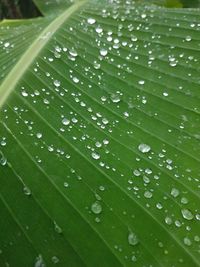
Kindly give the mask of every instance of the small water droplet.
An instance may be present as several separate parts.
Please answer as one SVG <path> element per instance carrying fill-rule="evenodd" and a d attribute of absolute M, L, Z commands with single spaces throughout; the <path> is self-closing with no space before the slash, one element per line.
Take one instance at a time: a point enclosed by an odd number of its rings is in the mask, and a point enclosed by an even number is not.
<path fill-rule="evenodd" d="M 172 223 L 172 219 L 171 218 L 167 216 L 165 219 L 165 223 L 169 225 L 173 224 Z"/>
<path fill-rule="evenodd" d="M 138 148 L 140 152 L 144 153 L 148 153 L 151 149 L 151 147 L 149 145 L 145 144 L 143 144 L 143 143 L 139 145 Z"/>
<path fill-rule="evenodd" d="M 54 264 L 57 264 L 59 262 L 59 258 L 57 256 L 53 256 L 51 259 Z"/>
<path fill-rule="evenodd" d="M 93 24 L 97 21 L 93 18 L 88 18 L 87 20 L 88 24 L 92 25 Z"/>
<path fill-rule="evenodd" d="M 54 220 L 54 230 L 59 234 L 63 233 L 62 232 L 62 228 L 59 226 L 58 225 Z"/>
<path fill-rule="evenodd" d="M 21 93 L 23 97 L 28 97 L 28 93 L 27 92 L 23 90 Z"/>
<path fill-rule="evenodd" d="M 128 243 L 133 246 L 137 245 L 139 242 L 138 238 L 136 234 L 132 232 L 129 232 L 128 237 Z"/>
<path fill-rule="evenodd" d="M 39 140 L 40 139 L 42 138 L 42 133 L 37 133 L 36 136 Z"/>
<path fill-rule="evenodd" d="M 42 256 L 43 255 L 39 255 L 36 259 L 34 267 L 46 267 L 46 264 L 45 264 L 43 259 Z"/>
<path fill-rule="evenodd" d="M 179 190 L 175 188 L 172 188 L 171 193 L 172 196 L 176 198 L 177 197 L 179 196 Z"/>
<path fill-rule="evenodd" d="M 99 201 L 94 202 L 91 206 L 91 209 L 94 214 L 100 214 L 102 211 L 102 207 Z"/>
<path fill-rule="evenodd" d="M 149 191 L 145 191 L 144 196 L 146 198 L 150 198 L 154 195 Z"/>
<path fill-rule="evenodd" d="M 102 56 L 106 56 L 108 52 L 105 48 L 101 48 L 103 49 L 100 49 L 100 55 Z"/>
<path fill-rule="evenodd" d="M 191 240 L 187 237 L 186 236 L 183 240 L 185 245 L 189 246 L 193 245 L 192 244 Z"/>
<path fill-rule="evenodd" d="M 54 82 L 53 82 L 56 87 L 59 87 L 61 83 L 60 82 L 59 80 L 54 80 Z"/>
<path fill-rule="evenodd" d="M 4 155 L 0 153 L 0 163 L 3 167 L 4 166 L 7 164 L 7 159 Z"/>
<path fill-rule="evenodd" d="M 65 125 L 69 125 L 70 124 L 70 120 L 66 119 L 68 118 L 63 118 L 62 120 L 62 124 Z"/>
<path fill-rule="evenodd" d="M 73 77 L 73 82 L 77 84 L 78 82 L 79 84 L 79 79 L 77 77 Z"/>
<path fill-rule="evenodd" d="M 96 160 L 100 158 L 100 155 L 98 153 L 94 152 L 93 151 L 91 155 L 92 157 L 92 158 Z"/>
<path fill-rule="evenodd" d="M 4 44 L 5 49 L 6 48 L 10 46 L 10 44 L 11 43 L 7 42 L 5 43 Z"/>
<path fill-rule="evenodd" d="M 112 94 L 111 97 L 110 97 L 112 102 L 115 103 L 119 103 L 121 100 L 119 95 L 117 94 Z"/>
<path fill-rule="evenodd" d="M 188 43 L 189 42 L 192 40 L 192 37 L 190 36 L 186 36 L 185 39 Z"/>
<path fill-rule="evenodd" d="M 31 194 L 31 190 L 26 186 L 24 186 L 23 191 L 25 195 L 30 196 Z"/>

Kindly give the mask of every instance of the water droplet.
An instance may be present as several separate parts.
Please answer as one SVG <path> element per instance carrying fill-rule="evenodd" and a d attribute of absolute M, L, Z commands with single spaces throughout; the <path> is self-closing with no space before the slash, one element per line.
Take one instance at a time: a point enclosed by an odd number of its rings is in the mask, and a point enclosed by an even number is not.
<path fill-rule="evenodd" d="M 6 48 L 10 46 L 10 44 L 11 43 L 7 42 L 5 43 L 4 44 L 5 49 Z"/>
<path fill-rule="evenodd" d="M 100 156 L 98 153 L 94 152 L 91 153 L 93 154 L 91 154 L 93 159 L 97 160 L 98 158 L 99 160 Z"/>
<path fill-rule="evenodd" d="M 110 97 L 112 102 L 115 103 L 119 103 L 121 100 L 119 95 L 117 94 L 112 94 L 111 97 Z"/>
<path fill-rule="evenodd" d="M 96 61 L 94 61 L 93 65 L 95 69 L 100 69 L 101 65 L 101 64 Z"/>
<path fill-rule="evenodd" d="M 5 166 L 7 163 L 7 159 L 4 155 L 0 153 L 0 165 Z"/>
<path fill-rule="evenodd" d="M 31 194 L 31 190 L 26 186 L 24 186 L 23 191 L 25 195 L 30 196 Z"/>
<path fill-rule="evenodd" d="M 40 139 L 42 138 L 42 133 L 37 133 L 36 136 L 39 140 Z"/>
<path fill-rule="evenodd" d="M 136 234 L 132 232 L 129 232 L 128 237 L 128 243 L 133 246 L 137 245 L 139 242 L 138 238 Z"/>
<path fill-rule="evenodd" d="M 136 168 L 133 172 L 134 176 L 136 176 L 137 177 L 141 175 L 141 172 L 138 170 Z"/>
<path fill-rule="evenodd" d="M 28 93 L 27 92 L 23 90 L 21 93 L 23 97 L 27 97 L 28 95 Z"/>
<path fill-rule="evenodd" d="M 68 118 L 63 118 L 62 120 L 62 124 L 65 125 L 69 125 L 70 124 L 70 120 L 66 119 Z"/>
<path fill-rule="evenodd" d="M 88 24 L 92 24 L 91 25 L 95 23 L 97 21 L 93 18 L 88 18 L 87 20 Z"/>
<path fill-rule="evenodd" d="M 190 210 L 186 209 L 182 209 L 181 212 L 184 219 L 188 220 L 192 220 L 194 217 L 194 216 Z"/>
<path fill-rule="evenodd" d="M 59 234 L 63 233 L 62 232 L 62 228 L 59 226 L 58 225 L 54 220 L 54 230 Z"/>
<path fill-rule="evenodd" d="M 56 87 L 59 87 L 61 83 L 60 82 L 59 80 L 54 80 L 54 82 L 53 82 Z"/>
<path fill-rule="evenodd" d="M 151 198 L 153 194 L 149 191 L 145 191 L 144 196 L 146 198 Z"/>
<path fill-rule="evenodd" d="M 138 80 L 138 84 L 143 85 L 145 84 L 145 81 L 144 80 L 140 80 L 139 82 Z"/>
<path fill-rule="evenodd" d="M 182 197 L 181 200 L 182 205 L 183 204 L 187 204 L 188 203 L 188 199 L 186 197 Z"/>
<path fill-rule="evenodd" d="M 64 182 L 64 186 L 65 188 L 69 187 L 69 184 L 66 182 Z"/>
<path fill-rule="evenodd" d="M 163 207 L 161 203 L 157 203 L 156 206 L 160 211 Z"/>
<path fill-rule="evenodd" d="M 102 48 L 101 50 L 100 48 L 100 55 L 102 56 L 106 56 L 108 52 L 106 49 Z"/>
<path fill-rule="evenodd" d="M 168 95 L 168 93 L 167 92 L 163 92 L 163 96 L 167 97 Z"/>
<path fill-rule="evenodd" d="M 45 264 L 43 259 L 42 256 L 43 255 L 39 255 L 36 259 L 34 267 L 46 267 L 46 264 Z"/>
<path fill-rule="evenodd" d="M 53 256 L 51 259 L 54 264 L 57 264 L 59 262 L 59 258 L 57 256 Z"/>
<path fill-rule="evenodd" d="M 184 244 L 188 246 L 191 246 L 192 244 L 191 240 L 187 237 L 186 236 L 183 240 Z"/>
<path fill-rule="evenodd" d="M 77 77 L 73 77 L 73 82 L 75 83 L 79 83 L 79 79 Z"/>
<path fill-rule="evenodd" d="M 171 218 L 167 216 L 165 219 L 165 223 L 169 225 L 173 224 L 172 223 L 172 219 Z"/>
<path fill-rule="evenodd" d="M 186 36 L 185 39 L 188 43 L 189 42 L 192 40 L 192 37 L 190 36 Z"/>
<path fill-rule="evenodd" d="M 137 260 L 136 256 L 134 254 L 131 259 L 133 262 L 136 262 Z"/>
<path fill-rule="evenodd" d="M 91 209 L 94 214 L 100 214 L 102 211 L 102 207 L 99 201 L 94 202 L 91 206 Z"/>
<path fill-rule="evenodd" d="M 100 187 L 99 185 L 99 190 L 102 191 L 106 190 L 105 189 L 105 187 L 101 185 Z"/>
<path fill-rule="evenodd" d="M 179 190 L 175 188 L 172 188 L 171 193 L 172 196 L 176 198 L 177 197 L 179 196 Z"/>
<path fill-rule="evenodd" d="M 144 153 L 148 153 L 151 149 L 151 147 L 149 145 L 145 144 L 143 144 L 143 143 L 139 145 L 138 148 L 140 152 Z"/>

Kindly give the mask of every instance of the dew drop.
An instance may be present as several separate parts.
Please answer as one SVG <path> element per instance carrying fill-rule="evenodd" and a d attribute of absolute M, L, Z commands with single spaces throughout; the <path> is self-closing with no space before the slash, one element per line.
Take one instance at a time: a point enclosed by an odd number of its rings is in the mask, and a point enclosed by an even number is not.
<path fill-rule="evenodd" d="M 94 202 L 91 206 L 91 211 L 95 214 L 100 214 L 102 211 L 102 207 L 99 201 Z"/>
<path fill-rule="evenodd" d="M 42 133 L 37 133 L 36 136 L 39 140 L 40 139 L 42 138 Z"/>
<path fill-rule="evenodd" d="M 102 48 L 101 50 L 100 48 L 100 55 L 102 56 L 106 56 L 108 52 L 106 49 Z"/>
<path fill-rule="evenodd" d="M 24 186 L 23 191 L 25 195 L 30 196 L 31 194 L 31 190 L 26 186 Z"/>
<path fill-rule="evenodd" d="M 10 46 L 10 44 L 11 43 L 7 42 L 5 43 L 4 44 L 5 49 L 6 48 Z"/>
<path fill-rule="evenodd" d="M 54 228 L 55 232 L 58 232 L 56 233 L 61 234 L 62 232 L 62 228 L 59 226 L 58 225 L 54 220 Z"/>
<path fill-rule="evenodd" d="M 190 210 L 186 209 L 182 209 L 181 212 L 184 219 L 188 220 L 192 220 L 194 217 L 194 216 Z"/>
<path fill-rule="evenodd" d="M 78 82 L 79 84 L 79 79 L 77 77 L 73 77 L 73 82 L 77 84 Z"/>
<path fill-rule="evenodd" d="M 88 24 L 92 25 L 93 24 L 97 21 L 93 18 L 88 18 L 87 20 Z"/>
<path fill-rule="evenodd" d="M 169 225 L 173 224 L 172 223 L 172 219 L 171 218 L 167 216 L 165 219 L 165 223 Z"/>
<path fill-rule="evenodd" d="M 54 264 L 57 264 L 59 262 L 59 258 L 57 256 L 53 256 L 51 259 Z"/>
<path fill-rule="evenodd" d="M 139 242 L 138 238 L 136 234 L 132 232 L 129 232 L 128 237 L 128 243 L 133 246 L 137 245 Z"/>
<path fill-rule="evenodd" d="M 145 191 L 144 196 L 146 198 L 150 198 L 154 195 L 149 191 Z"/>
<path fill-rule="evenodd" d="M 184 244 L 188 246 L 191 246 L 192 244 L 191 240 L 187 237 L 186 236 L 183 240 Z"/>
<path fill-rule="evenodd" d="M 56 87 L 59 87 L 61 83 L 60 82 L 59 80 L 54 80 L 54 82 L 53 82 Z"/>
<path fill-rule="evenodd" d="M 0 164 L 1 166 L 5 166 L 7 163 L 7 158 L 2 154 L 0 154 Z"/>
<path fill-rule="evenodd" d="M 68 118 L 63 118 L 62 120 L 62 124 L 65 125 L 69 125 L 70 124 L 70 120 L 66 119 Z"/>
<path fill-rule="evenodd" d="M 96 160 L 100 158 L 100 155 L 98 153 L 94 152 L 93 151 L 91 155 L 92 157 L 92 158 Z"/>
<path fill-rule="evenodd" d="M 151 149 L 151 147 L 149 145 L 145 144 L 141 143 L 143 144 L 141 144 L 138 146 L 138 150 L 143 153 L 148 153 Z"/>
<path fill-rule="evenodd" d="M 119 95 L 117 94 L 112 94 L 111 97 L 110 97 L 112 102 L 115 103 L 119 103 L 121 100 Z"/>
<path fill-rule="evenodd" d="M 36 259 L 34 267 L 46 267 L 46 264 L 45 264 L 43 259 L 42 256 L 43 255 L 39 255 Z"/>
<path fill-rule="evenodd" d="M 176 198 L 177 197 L 179 196 L 179 190 L 175 188 L 172 188 L 171 193 L 172 196 Z"/>
<path fill-rule="evenodd" d="M 189 42 L 192 40 L 192 37 L 190 36 L 186 36 L 185 39 L 188 43 Z"/>

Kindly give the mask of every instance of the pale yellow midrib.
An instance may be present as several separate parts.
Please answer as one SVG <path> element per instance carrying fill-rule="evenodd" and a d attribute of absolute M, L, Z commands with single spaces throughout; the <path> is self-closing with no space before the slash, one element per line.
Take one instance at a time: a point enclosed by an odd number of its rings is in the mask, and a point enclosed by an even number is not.
<path fill-rule="evenodd" d="M 49 38 L 41 38 L 44 36 L 48 34 L 49 33 L 54 34 L 65 21 L 76 11 L 85 3 L 87 2 L 87 0 L 83 0 L 83 1 L 74 2 L 76 3 L 62 13 L 47 26 L 39 35 L 23 55 L 17 63 L 12 69 L 7 76 L 3 81 L 0 87 L 0 108 L 1 108 L 13 90 L 20 79 L 31 64 L 49 40 Z"/>

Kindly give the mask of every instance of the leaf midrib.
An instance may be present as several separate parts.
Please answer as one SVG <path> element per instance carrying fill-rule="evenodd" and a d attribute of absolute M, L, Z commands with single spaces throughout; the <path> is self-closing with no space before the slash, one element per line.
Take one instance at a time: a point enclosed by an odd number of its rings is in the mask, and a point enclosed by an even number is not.
<path fill-rule="evenodd" d="M 49 32 L 51 37 L 60 27 L 63 23 L 65 23 L 68 18 L 76 12 L 79 8 L 85 4 L 88 0 L 83 0 L 81 1 L 75 2 L 74 4 L 62 13 L 51 22 L 38 36 L 35 40 L 26 51 L 4 80 L 1 85 L 0 88 L 0 108 L 2 107 L 9 96 L 21 78 L 28 68 L 39 54 L 48 42 L 50 39 L 49 37 L 45 38 L 42 37 L 46 36 Z"/>

